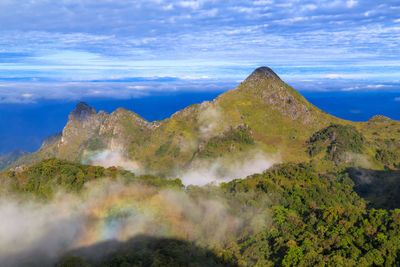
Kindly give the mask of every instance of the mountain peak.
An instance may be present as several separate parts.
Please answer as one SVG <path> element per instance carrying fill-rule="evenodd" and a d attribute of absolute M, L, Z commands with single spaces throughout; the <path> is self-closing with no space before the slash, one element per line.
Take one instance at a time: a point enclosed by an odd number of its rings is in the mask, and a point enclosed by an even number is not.
<path fill-rule="evenodd" d="M 248 77 L 260 76 L 260 75 L 265 77 L 268 78 L 277 79 L 275 78 L 280 79 L 278 75 L 270 68 L 265 66 L 262 66 L 253 71 L 253 73 Z"/>
<path fill-rule="evenodd" d="M 69 118 L 74 120 L 78 120 L 80 121 L 84 120 L 89 116 L 95 114 L 96 114 L 96 110 L 92 107 L 87 104 L 88 103 L 83 102 L 79 102 L 76 106 L 75 108 L 70 114 Z"/>

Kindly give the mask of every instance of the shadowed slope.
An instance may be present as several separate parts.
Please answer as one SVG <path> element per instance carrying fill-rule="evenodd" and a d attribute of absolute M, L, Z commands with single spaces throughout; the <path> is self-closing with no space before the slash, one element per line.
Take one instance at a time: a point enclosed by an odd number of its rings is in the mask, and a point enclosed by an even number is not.
<path fill-rule="evenodd" d="M 125 242 L 115 241 L 117 240 L 108 241 L 88 247 L 77 249 L 68 253 L 57 265 L 58 267 L 99 266 L 193 266 L 238 266 L 231 261 L 218 256 L 212 251 L 195 245 L 191 242 L 172 238 L 161 238 L 143 235 L 139 235 Z M 100 259 L 99 255 L 104 255 Z"/>
<path fill-rule="evenodd" d="M 358 194 L 369 202 L 367 206 L 377 209 L 396 209 L 400 208 L 400 170 L 383 171 L 360 168 L 348 168 L 346 171 L 354 182 L 355 184 L 354 189 Z"/>

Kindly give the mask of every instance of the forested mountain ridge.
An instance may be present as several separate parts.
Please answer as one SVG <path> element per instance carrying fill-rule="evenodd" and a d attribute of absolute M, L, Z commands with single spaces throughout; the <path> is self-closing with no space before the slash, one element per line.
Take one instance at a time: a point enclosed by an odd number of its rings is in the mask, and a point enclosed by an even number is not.
<path fill-rule="evenodd" d="M 366 201 L 356 194 L 353 188 L 357 186 L 346 173 L 319 173 L 309 165 L 288 163 L 276 165 L 265 172 L 218 185 L 198 186 L 184 186 L 179 179 L 172 180 L 149 175 L 138 175 L 113 167 L 107 168 L 91 166 L 57 159 L 48 159 L 26 167 L 22 170 L 9 171 L 0 175 L 1 194 L 16 194 L 26 200 L 38 196 L 43 206 L 57 202 L 57 210 L 68 210 L 68 203 L 73 202 L 67 223 L 57 220 L 57 212 L 48 218 L 39 218 L 50 227 L 37 229 L 43 236 L 38 243 L 29 243 L 28 249 L 16 254 L 0 254 L 0 261 L 7 266 L 55 266 L 86 266 L 188 266 L 194 262 L 199 266 L 393 266 L 400 263 L 400 210 L 368 209 Z M 59 223 L 82 224 L 73 235 L 67 231 L 55 232 Z M 43 247 L 47 240 L 58 245 L 53 248 Z M 76 212 L 86 219 L 74 222 Z M 36 219 L 29 224 L 37 224 Z"/>
<path fill-rule="evenodd" d="M 176 113 L 166 120 L 149 122 L 133 112 L 120 108 L 110 114 L 103 111 L 97 112 L 85 103 L 79 103 L 74 111 L 70 114 L 68 122 L 59 138 L 53 139 L 53 143 L 48 143 L 36 152 L 20 159 L 14 166 L 37 161 L 44 158 L 54 157 L 85 162 L 90 162 L 91 155 L 107 150 L 119 152 L 125 158 L 133 161 L 142 172 L 155 172 L 160 174 L 173 175 L 180 169 L 195 166 L 199 162 L 212 161 L 218 158 L 245 158 L 255 150 L 275 156 L 281 162 L 293 161 L 297 162 L 312 161 L 318 169 L 326 170 L 337 165 L 360 166 L 382 170 L 383 166 L 395 167 L 400 158 L 397 150 L 400 146 L 398 135 L 400 128 L 400 123 L 381 116 L 375 117 L 367 122 L 353 122 L 340 119 L 325 113 L 310 103 L 295 90 L 283 82 L 269 67 L 259 67 L 235 89 L 222 94 L 213 101 L 192 105 Z M 332 149 L 326 148 L 317 150 L 322 153 L 310 153 L 309 148 L 315 134 L 332 125 L 350 125 L 363 136 L 361 149 L 357 151 L 347 150 L 347 144 L 337 153 Z M 346 135 L 347 128 L 343 131 L 336 127 L 335 133 L 329 137 L 335 148 L 336 137 L 341 134 Z"/>

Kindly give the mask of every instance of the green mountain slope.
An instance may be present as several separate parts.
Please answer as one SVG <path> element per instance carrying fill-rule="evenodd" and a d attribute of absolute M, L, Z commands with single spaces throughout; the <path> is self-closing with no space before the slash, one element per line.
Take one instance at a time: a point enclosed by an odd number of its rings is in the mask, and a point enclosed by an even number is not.
<path fill-rule="evenodd" d="M 213 162 L 217 158 L 223 158 L 228 162 L 234 158 L 245 159 L 255 151 L 274 157 L 278 161 L 285 162 L 289 161 L 298 162 L 312 161 L 317 168 L 328 169 L 339 163 L 322 154 L 318 155 L 310 155 L 308 145 L 313 134 L 331 125 L 350 125 L 363 134 L 363 149 L 359 151 L 341 151 L 349 160 L 340 161 L 341 164 L 360 165 L 371 168 L 380 169 L 385 165 L 395 167 L 396 156 L 387 156 L 399 146 L 399 139 L 394 143 L 392 139 L 400 128 L 399 122 L 380 117 L 374 118 L 367 122 L 352 122 L 343 120 L 327 114 L 310 103 L 295 90 L 286 84 L 270 68 L 262 67 L 257 69 L 235 89 L 222 94 L 213 101 L 189 106 L 163 121 L 148 122 L 133 112 L 120 108 L 110 114 L 103 111 L 97 112 L 85 103 L 79 103 L 74 111 L 70 114 L 68 122 L 59 138 L 47 143 L 38 151 L 23 158 L 14 165 L 30 163 L 45 158 L 54 157 L 91 163 L 92 157 L 102 151 L 112 151 L 117 153 L 126 161 L 132 161 L 133 171 L 174 175 L 180 170 L 208 162 Z M 381 156 L 376 153 L 386 154 Z"/>

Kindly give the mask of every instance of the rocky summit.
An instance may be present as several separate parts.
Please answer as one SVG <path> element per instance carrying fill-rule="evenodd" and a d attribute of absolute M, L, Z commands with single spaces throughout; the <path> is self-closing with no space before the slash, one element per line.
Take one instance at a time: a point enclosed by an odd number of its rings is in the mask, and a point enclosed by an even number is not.
<path fill-rule="evenodd" d="M 84 102 L 81 102 L 77 104 L 75 109 L 71 112 L 69 116 L 69 120 L 82 121 L 83 121 L 88 118 L 92 115 L 96 114 L 96 110 L 92 107 L 88 105 L 88 104 Z"/>
<path fill-rule="evenodd" d="M 264 77 L 272 79 L 280 79 L 279 77 L 271 68 L 263 66 L 264 67 L 260 67 L 253 71 L 253 72 L 248 78 L 248 79 L 252 79 L 256 77 L 258 75 L 262 75 Z"/>

